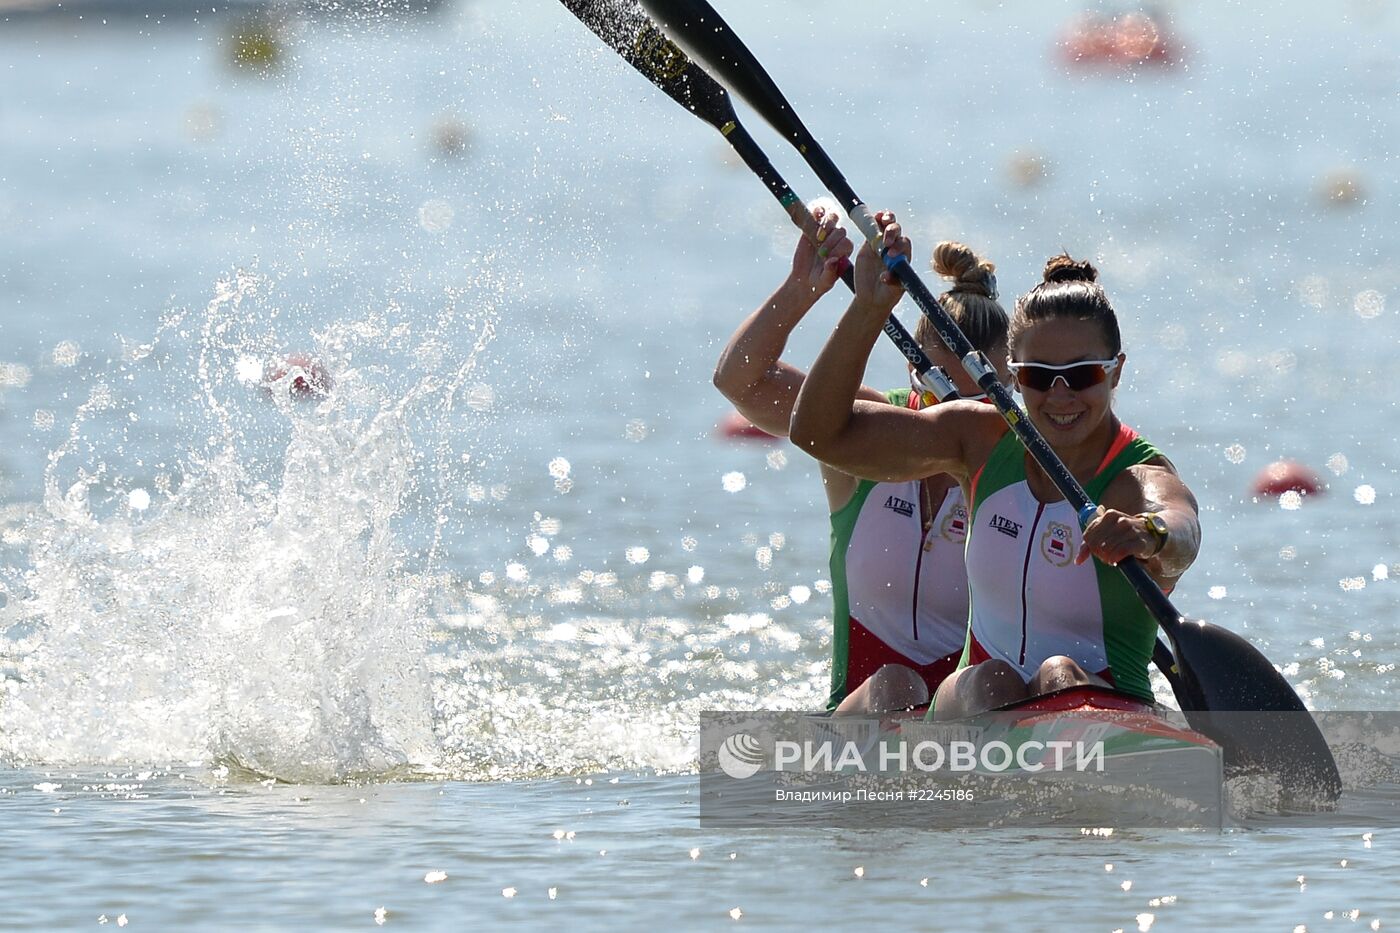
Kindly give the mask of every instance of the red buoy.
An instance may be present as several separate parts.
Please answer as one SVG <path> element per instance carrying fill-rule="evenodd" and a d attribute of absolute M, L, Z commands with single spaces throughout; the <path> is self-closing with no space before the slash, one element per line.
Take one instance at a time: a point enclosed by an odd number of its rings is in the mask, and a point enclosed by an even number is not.
<path fill-rule="evenodd" d="M 1287 492 L 1296 492 L 1303 495 L 1315 495 L 1321 493 L 1325 487 L 1319 476 L 1309 468 L 1297 462 L 1286 460 L 1281 460 L 1267 466 L 1255 477 L 1252 487 L 1254 494 L 1261 496 L 1277 497 Z"/>
<path fill-rule="evenodd" d="M 780 439 L 756 426 L 737 411 L 732 411 L 719 421 L 716 430 L 721 437 L 732 439 L 752 439 L 770 441 Z"/>
<path fill-rule="evenodd" d="M 1087 13 L 1072 22 L 1059 42 L 1062 60 L 1069 66 L 1084 69 L 1126 69 L 1142 66 L 1170 67 L 1180 62 L 1183 56 L 1181 49 L 1165 20 L 1145 11 L 1113 16 Z"/>
<path fill-rule="evenodd" d="M 323 364 L 311 355 L 299 352 L 294 352 L 272 359 L 265 368 L 263 386 L 269 393 L 285 380 L 291 378 L 290 384 L 284 388 L 293 398 L 300 400 L 317 400 L 327 397 L 333 386 L 333 380 Z"/>

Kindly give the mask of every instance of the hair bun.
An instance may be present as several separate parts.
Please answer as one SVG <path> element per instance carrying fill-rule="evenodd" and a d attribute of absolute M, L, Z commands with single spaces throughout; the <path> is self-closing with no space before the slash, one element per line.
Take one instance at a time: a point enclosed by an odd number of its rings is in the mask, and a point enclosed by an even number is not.
<path fill-rule="evenodd" d="M 997 291 L 994 264 L 981 260 L 968 246 L 952 241 L 943 241 L 936 246 L 933 255 L 933 268 L 939 275 L 953 280 L 951 291 L 979 295 L 993 299 L 997 298 Z"/>
<path fill-rule="evenodd" d="M 1097 282 L 1098 270 L 1087 260 L 1074 260 L 1067 252 L 1056 256 L 1047 261 L 1043 273 L 1043 281 L 1047 283 L 1068 282 Z"/>

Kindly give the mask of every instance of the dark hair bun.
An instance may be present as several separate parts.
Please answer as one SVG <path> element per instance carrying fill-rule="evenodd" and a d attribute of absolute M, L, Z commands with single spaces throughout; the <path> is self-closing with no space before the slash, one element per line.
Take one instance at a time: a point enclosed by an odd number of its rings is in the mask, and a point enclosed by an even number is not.
<path fill-rule="evenodd" d="M 1043 270 L 1043 279 L 1045 283 L 1071 282 L 1097 282 L 1098 271 L 1088 260 L 1076 261 L 1065 252 L 1048 260 Z"/>

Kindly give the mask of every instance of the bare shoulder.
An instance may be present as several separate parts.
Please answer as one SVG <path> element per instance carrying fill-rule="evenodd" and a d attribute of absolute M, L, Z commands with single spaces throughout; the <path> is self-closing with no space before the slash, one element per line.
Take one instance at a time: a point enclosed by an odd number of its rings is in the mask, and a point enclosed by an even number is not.
<path fill-rule="evenodd" d="M 1169 459 L 1160 455 L 1148 461 L 1128 467 L 1110 483 L 1103 496 L 1104 504 L 1130 512 L 1149 511 L 1161 511 L 1171 508 L 1185 508 L 1198 512 L 1197 500 Z"/>

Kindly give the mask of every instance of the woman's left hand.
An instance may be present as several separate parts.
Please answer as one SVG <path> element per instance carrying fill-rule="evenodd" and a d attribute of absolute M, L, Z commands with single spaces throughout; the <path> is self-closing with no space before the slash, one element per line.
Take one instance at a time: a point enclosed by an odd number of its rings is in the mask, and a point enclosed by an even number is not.
<path fill-rule="evenodd" d="M 1157 536 L 1147 528 L 1142 516 L 1100 506 L 1095 517 L 1083 530 L 1083 541 L 1075 560 L 1076 564 L 1083 564 L 1091 555 L 1106 564 L 1115 565 L 1127 557 L 1134 557 L 1142 561 L 1150 560 L 1160 550 Z"/>

